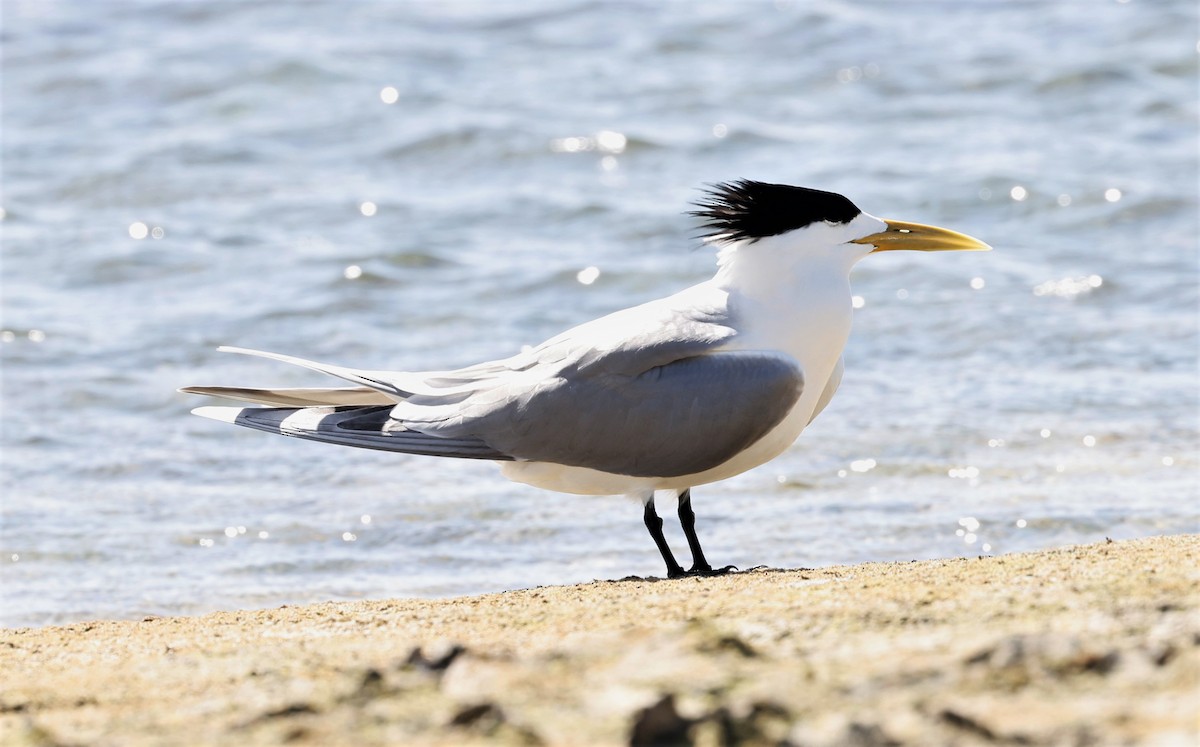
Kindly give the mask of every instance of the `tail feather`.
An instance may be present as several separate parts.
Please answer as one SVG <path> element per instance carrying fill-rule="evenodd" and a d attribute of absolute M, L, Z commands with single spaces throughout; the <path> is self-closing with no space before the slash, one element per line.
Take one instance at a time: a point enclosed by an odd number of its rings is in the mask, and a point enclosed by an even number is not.
<path fill-rule="evenodd" d="M 217 350 L 271 359 L 299 366 L 347 380 L 391 395 L 398 401 L 414 394 L 438 396 L 455 392 L 469 392 L 475 389 L 492 374 L 506 369 L 501 361 L 474 366 L 460 371 L 437 371 L 415 372 L 362 370 L 333 365 L 282 354 L 237 347 L 221 346 Z"/>
<path fill-rule="evenodd" d="M 378 406 L 256 407 L 245 408 L 208 406 L 194 409 L 192 414 L 276 434 L 348 446 L 395 452 L 449 457 L 510 461 L 514 458 L 489 446 L 477 437 L 442 438 L 407 429 L 389 416 L 391 405 Z"/>
<path fill-rule="evenodd" d="M 388 379 L 392 372 L 362 370 L 322 363 L 287 355 L 236 347 L 222 346 L 217 349 L 222 352 L 230 352 L 270 359 L 288 363 L 330 375 L 403 398 L 409 394 Z"/>
<path fill-rule="evenodd" d="M 273 406 L 284 406 L 301 407 L 327 405 L 332 406 L 354 405 L 359 406 L 396 404 L 399 398 L 369 387 L 323 388 L 254 388 L 219 386 L 188 386 L 178 390 L 184 393 L 203 395 Z"/>

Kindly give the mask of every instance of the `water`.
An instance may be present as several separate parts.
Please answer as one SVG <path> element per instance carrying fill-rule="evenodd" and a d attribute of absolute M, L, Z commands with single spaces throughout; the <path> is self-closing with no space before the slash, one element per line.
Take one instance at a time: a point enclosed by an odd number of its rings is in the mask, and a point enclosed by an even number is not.
<path fill-rule="evenodd" d="M 1190 0 L 1113 2 L 733 3 L 128 3 L 28 1 L 3 3 L 3 525 L 0 534 L 4 626 L 370 597 L 447 595 L 662 572 L 637 506 L 622 499 L 564 497 L 505 482 L 491 464 L 422 459 L 299 442 L 192 418 L 185 384 L 314 385 L 325 380 L 301 370 L 213 351 L 219 343 L 254 347 L 369 368 L 447 367 L 507 355 L 575 323 L 709 277 L 714 265 L 685 213 L 702 183 L 744 177 L 835 189 L 876 215 L 945 225 L 990 241 L 992 254 L 884 254 L 861 263 L 853 281 L 861 300 L 841 393 L 792 450 L 765 467 L 695 492 L 701 532 L 713 562 L 790 566 L 996 553 L 1198 529 L 1197 7 Z"/>

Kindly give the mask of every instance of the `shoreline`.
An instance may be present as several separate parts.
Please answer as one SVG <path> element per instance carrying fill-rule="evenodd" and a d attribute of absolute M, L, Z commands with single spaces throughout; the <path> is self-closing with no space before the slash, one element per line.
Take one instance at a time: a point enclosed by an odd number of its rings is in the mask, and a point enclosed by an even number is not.
<path fill-rule="evenodd" d="M 789 570 L 764 569 L 705 579 L 603 581 L 448 599 L 394 599 L 33 628 L 0 629 L 0 745 L 147 744 L 627 744 L 634 742 L 791 744 L 1194 744 L 1200 734 L 1200 535 L 1176 535 L 1010 555 Z"/>

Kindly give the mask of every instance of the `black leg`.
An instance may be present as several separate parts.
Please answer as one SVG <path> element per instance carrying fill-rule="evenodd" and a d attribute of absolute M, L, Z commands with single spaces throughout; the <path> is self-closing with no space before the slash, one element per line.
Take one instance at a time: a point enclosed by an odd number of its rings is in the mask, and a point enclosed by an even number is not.
<path fill-rule="evenodd" d="M 663 520 L 655 513 L 653 495 L 645 502 L 644 520 L 645 524 L 656 544 L 666 564 L 668 578 L 679 578 L 687 575 L 675 559 L 668 545 L 662 530 Z"/>
<path fill-rule="evenodd" d="M 732 566 L 728 566 L 714 570 L 705 558 L 695 529 L 695 514 L 691 504 L 690 488 L 679 493 L 678 504 L 678 515 L 693 557 L 693 566 L 686 574 L 699 576 L 720 575 L 736 569 Z"/>
<path fill-rule="evenodd" d="M 678 515 L 693 558 L 693 565 L 688 573 L 694 574 L 711 572 L 712 568 L 705 559 L 700 543 L 695 531 L 695 514 L 691 504 L 690 488 L 680 493 L 678 499 Z"/>

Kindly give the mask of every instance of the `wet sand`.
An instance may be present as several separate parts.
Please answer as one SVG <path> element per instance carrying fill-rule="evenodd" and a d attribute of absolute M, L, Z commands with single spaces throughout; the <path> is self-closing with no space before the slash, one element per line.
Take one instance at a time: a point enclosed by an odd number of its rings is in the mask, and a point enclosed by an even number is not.
<path fill-rule="evenodd" d="M 180 745 L 623 744 L 966 745 L 1194 745 L 1200 743 L 1200 535 L 1181 535 L 994 557 L 790 570 L 757 570 L 708 579 L 606 581 L 446 600 L 387 600 L 27 629 L 0 629 L 0 745 Z"/>

